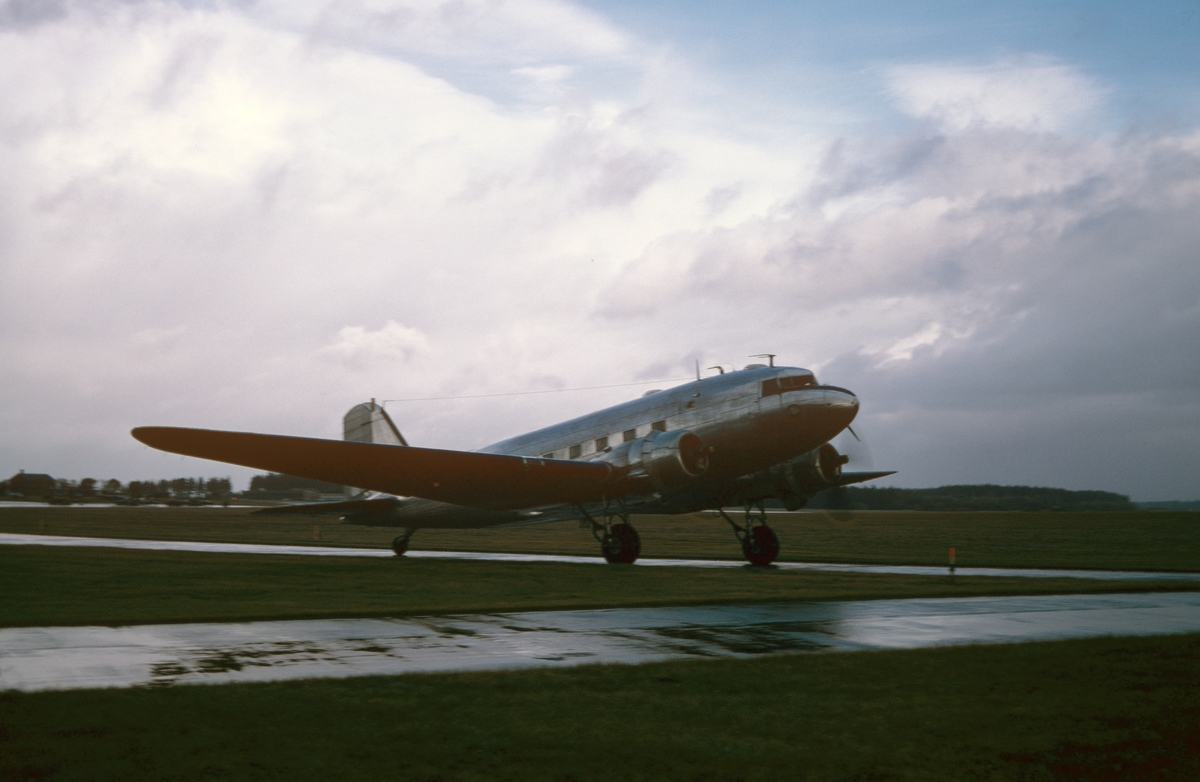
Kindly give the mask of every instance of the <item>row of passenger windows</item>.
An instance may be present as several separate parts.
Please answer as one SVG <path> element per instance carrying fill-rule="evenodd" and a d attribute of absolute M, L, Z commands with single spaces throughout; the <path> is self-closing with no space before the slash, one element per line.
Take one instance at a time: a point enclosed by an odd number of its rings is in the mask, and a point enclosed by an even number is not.
<path fill-rule="evenodd" d="M 566 451 L 553 451 L 542 454 L 542 458 L 563 458 L 576 459 L 583 455 L 585 444 L 581 443 L 570 446 Z M 606 435 L 594 439 L 594 449 L 588 453 L 598 453 L 607 450 L 610 446 L 611 435 Z M 628 442 L 638 438 L 637 428 L 625 430 L 621 434 L 622 442 Z M 667 431 L 665 419 L 651 423 L 649 431 Z"/>

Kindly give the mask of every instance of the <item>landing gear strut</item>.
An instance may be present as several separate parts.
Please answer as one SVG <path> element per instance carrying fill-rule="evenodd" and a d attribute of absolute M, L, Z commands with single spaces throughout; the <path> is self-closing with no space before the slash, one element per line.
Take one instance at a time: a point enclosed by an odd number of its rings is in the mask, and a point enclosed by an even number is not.
<path fill-rule="evenodd" d="M 741 543 L 744 555 L 752 566 L 767 566 L 774 562 L 780 552 L 780 544 L 777 534 L 767 525 L 766 514 L 761 502 L 752 504 L 748 502 L 745 507 L 745 520 L 743 525 L 739 525 L 722 509 L 718 509 L 719 514 L 732 526 L 735 535 Z"/>
<path fill-rule="evenodd" d="M 405 529 L 404 534 L 398 536 L 392 541 L 391 548 L 396 556 L 403 556 L 407 551 L 410 539 L 415 531 L 415 529 Z"/>
<path fill-rule="evenodd" d="M 640 553 L 640 539 L 638 533 L 629 523 L 629 514 L 625 510 L 623 505 L 618 505 L 615 510 L 606 505 L 603 522 L 599 522 L 580 505 L 578 509 L 586 521 L 590 522 L 592 534 L 601 545 L 602 554 L 609 564 L 630 564 L 636 561 Z M 613 523 L 614 517 L 619 518 L 619 523 Z"/>

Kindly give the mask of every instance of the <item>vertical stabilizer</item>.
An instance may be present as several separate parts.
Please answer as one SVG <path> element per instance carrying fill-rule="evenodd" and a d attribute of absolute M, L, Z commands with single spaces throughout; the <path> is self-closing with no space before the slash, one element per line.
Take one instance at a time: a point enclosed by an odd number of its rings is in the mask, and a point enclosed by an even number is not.
<path fill-rule="evenodd" d="M 373 401 L 354 406 L 344 417 L 344 441 L 404 446 L 408 444 L 383 407 Z"/>
<path fill-rule="evenodd" d="M 407 447 L 408 443 L 383 408 L 372 399 L 371 402 L 357 405 L 349 410 L 344 417 L 344 441 L 368 443 Z M 371 493 L 347 485 L 345 492 L 347 499 L 358 499 Z"/>

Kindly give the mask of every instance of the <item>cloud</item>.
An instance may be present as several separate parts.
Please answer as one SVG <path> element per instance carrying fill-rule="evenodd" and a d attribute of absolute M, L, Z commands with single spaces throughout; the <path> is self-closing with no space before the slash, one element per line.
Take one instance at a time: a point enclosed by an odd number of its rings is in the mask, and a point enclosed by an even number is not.
<path fill-rule="evenodd" d="M 627 204 L 657 180 L 676 160 L 672 153 L 663 149 L 646 149 L 636 138 L 636 132 L 630 133 L 631 120 L 625 116 L 607 120 L 594 111 L 573 111 L 564 116 L 555 136 L 545 147 L 541 157 L 540 174 L 557 182 L 578 182 L 581 186 L 580 198 L 586 204 L 603 207 Z"/>
<path fill-rule="evenodd" d="M 9 28 L 25 28 L 60 19 L 67 14 L 66 0 L 4 0 L 0 5 L 0 29 Z"/>
<path fill-rule="evenodd" d="M 404 363 L 429 350 L 428 338 L 420 331 L 389 320 L 379 330 L 371 331 L 361 326 L 346 326 L 339 331 L 337 342 L 322 349 L 322 354 L 347 367 L 360 368 L 374 364 Z"/>
<path fill-rule="evenodd" d="M 948 129 L 961 130 L 974 125 L 1048 131 L 1062 130 L 1095 112 L 1104 99 L 1104 90 L 1075 68 L 1046 57 L 1029 56 L 976 66 L 935 63 L 920 63 L 892 66 L 885 71 L 888 86 L 901 109 L 915 117 L 931 119 Z"/>
<path fill-rule="evenodd" d="M 599 58 L 608 60 L 626 54 L 632 42 L 629 36 L 597 14 L 580 6 L 556 0 L 343 0 L 310 2 L 279 1 L 261 3 L 255 11 L 262 17 L 304 30 L 311 42 L 408 55 L 421 54 L 486 63 L 537 63 L 558 58 Z"/>

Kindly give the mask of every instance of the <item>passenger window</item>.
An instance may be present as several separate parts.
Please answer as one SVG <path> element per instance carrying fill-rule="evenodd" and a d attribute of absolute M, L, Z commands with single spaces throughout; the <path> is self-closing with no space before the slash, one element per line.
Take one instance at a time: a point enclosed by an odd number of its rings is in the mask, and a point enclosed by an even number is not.
<path fill-rule="evenodd" d="M 571 445 L 569 451 L 569 458 L 574 459 L 580 457 L 582 452 L 582 444 Z"/>
<path fill-rule="evenodd" d="M 666 422 L 665 420 L 660 420 L 654 422 L 651 427 L 653 431 L 658 431 L 663 432 L 667 431 Z"/>
<path fill-rule="evenodd" d="M 597 452 L 601 452 L 608 448 L 608 436 L 602 436 L 604 437 L 597 438 L 595 442 L 595 447 Z"/>
<path fill-rule="evenodd" d="M 629 442 L 636 439 L 636 428 L 632 429 L 626 430 L 623 433 L 623 442 Z"/>
<path fill-rule="evenodd" d="M 542 458 L 548 459 L 552 459 L 555 458 L 555 452 L 550 452 L 542 455 Z"/>

